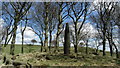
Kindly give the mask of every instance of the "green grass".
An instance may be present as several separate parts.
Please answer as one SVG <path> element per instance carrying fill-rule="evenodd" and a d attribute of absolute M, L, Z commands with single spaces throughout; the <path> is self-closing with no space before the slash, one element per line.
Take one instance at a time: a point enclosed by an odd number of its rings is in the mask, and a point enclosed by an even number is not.
<path fill-rule="evenodd" d="M 106 52 L 106 56 L 102 56 L 102 52 L 99 51 L 101 50 L 98 51 L 99 55 L 95 55 L 91 53 L 95 52 L 95 49 L 89 48 L 88 47 L 89 53 L 87 54 L 85 54 L 85 47 L 79 47 L 78 50 L 78 54 L 76 54 L 74 53 L 74 49 L 72 46 L 70 50 L 71 50 L 71 54 L 68 56 L 64 55 L 63 52 L 63 47 L 59 47 L 60 52 L 56 53 L 52 53 L 46 52 L 48 53 L 44 52 L 40 52 L 41 46 L 36 45 L 30 46 L 24 45 L 24 54 L 21 54 L 21 45 L 15 45 L 15 55 L 19 55 L 18 54 L 20 55 L 16 57 L 15 61 L 26 62 L 26 63 L 28 62 L 32 64 L 33 65 L 48 66 L 116 66 L 120 64 L 120 60 L 119 60 L 115 58 L 115 53 L 112 58 L 109 53 L 110 52 Z M 9 55 L 10 47 L 10 45 L 8 45 L 5 51 L 6 51 L 7 55 L 7 58 L 10 59 L 11 59 L 11 57 L 13 56 Z M 30 52 L 29 53 L 29 48 L 32 51 Z M 53 51 L 54 49 L 55 48 L 50 49 Z M 45 58 L 48 57 L 49 59 L 49 60 Z"/>
<path fill-rule="evenodd" d="M 30 45 L 24 45 L 24 53 L 29 53 L 30 50 L 30 52 L 39 51 L 40 53 L 41 46 L 39 45 L 34 45 L 28 46 Z M 17 54 L 21 53 L 21 48 L 22 46 L 18 44 L 15 45 L 15 49 L 14 53 Z M 81 53 L 85 53 L 85 49 L 86 51 L 85 47 L 78 47 L 78 52 Z M 5 50 L 8 55 L 10 52 L 10 46 L 12 45 L 7 45 L 6 50 Z M 95 52 L 95 49 L 91 48 L 88 48 L 88 53 L 91 53 Z M 74 47 L 71 47 L 70 51 L 72 52 L 70 53 L 74 53 Z M 63 47 L 59 47 L 60 52 L 63 52 Z M 110 55 L 109 52 L 106 51 L 106 55 Z M 100 55 L 101 53 L 102 55 L 102 52 L 98 51 Z M 54 51 L 54 48 L 52 48 L 51 51 Z"/>
<path fill-rule="evenodd" d="M 24 53 L 29 53 L 29 50 L 31 52 L 40 50 L 40 46 L 38 45 L 34 45 L 28 46 L 30 45 L 24 45 L 24 49 L 23 47 L 24 51 Z M 21 48 L 22 46 L 17 44 L 16 46 L 15 44 L 15 49 L 14 53 L 17 54 L 21 53 Z M 8 55 L 10 52 L 10 45 L 7 45 L 6 50 L 5 50 Z"/>

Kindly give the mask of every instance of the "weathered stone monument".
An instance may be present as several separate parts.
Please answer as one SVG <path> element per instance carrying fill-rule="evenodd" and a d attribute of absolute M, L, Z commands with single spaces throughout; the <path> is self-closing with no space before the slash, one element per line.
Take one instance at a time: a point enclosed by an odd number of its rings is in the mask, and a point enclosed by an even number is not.
<path fill-rule="evenodd" d="M 64 53 L 65 55 L 69 55 L 70 53 L 70 34 L 69 29 L 69 25 L 70 24 L 66 23 L 65 33 L 64 38 Z"/>

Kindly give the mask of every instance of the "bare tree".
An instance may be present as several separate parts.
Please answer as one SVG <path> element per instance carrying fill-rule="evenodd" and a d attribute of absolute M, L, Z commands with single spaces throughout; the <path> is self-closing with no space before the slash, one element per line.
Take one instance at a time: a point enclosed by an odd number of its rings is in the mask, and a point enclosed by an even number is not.
<path fill-rule="evenodd" d="M 79 39 L 80 32 L 82 28 L 82 27 L 86 20 L 88 8 L 87 10 L 88 6 L 89 8 L 89 3 L 85 2 L 87 3 L 79 2 L 72 2 L 74 3 L 70 3 L 70 6 L 68 10 L 68 14 L 70 18 L 71 18 L 74 25 L 75 36 L 74 37 L 74 50 L 76 54 L 78 52 L 78 48 L 77 50 L 78 47 L 78 43 L 80 38 Z M 78 27 L 78 24 L 82 24 L 80 25 Z M 79 21 L 82 20 L 81 22 Z"/>
<path fill-rule="evenodd" d="M 94 38 L 95 34 L 96 34 L 96 30 L 91 23 L 87 23 L 85 24 L 84 24 L 81 30 L 79 37 L 80 38 L 79 41 L 82 41 L 80 40 L 84 41 L 86 48 L 86 54 L 88 54 L 88 48 L 89 44 L 88 44 L 90 39 Z M 79 42 L 78 45 L 80 44 Z"/>
<path fill-rule="evenodd" d="M 51 17 L 52 18 L 53 18 L 49 24 L 49 39 L 50 37 L 49 44 L 49 51 L 51 51 L 51 47 L 52 37 L 52 33 L 54 30 L 55 29 L 57 20 L 55 18 Z"/>
<path fill-rule="evenodd" d="M 17 26 L 19 22 L 23 19 L 27 12 L 27 10 L 28 12 L 30 8 L 32 4 L 33 3 L 25 2 L 17 2 L 15 3 L 3 3 L 3 4 L 5 7 L 6 12 L 10 15 L 8 16 L 11 16 L 12 17 L 14 21 L 13 25 L 14 25 L 12 33 L 11 33 L 13 37 L 12 38 L 10 52 L 10 54 L 14 55 L 15 42 L 16 36 Z M 8 7 L 7 4 L 12 7 L 10 7 L 11 9 L 6 8 Z M 12 8 L 12 12 L 11 10 Z"/>
<path fill-rule="evenodd" d="M 45 17 L 44 21 L 45 27 L 45 43 L 44 44 L 45 48 L 45 52 L 49 51 L 48 50 L 48 26 L 49 20 L 48 15 L 49 9 L 48 11 L 49 6 L 48 8 L 49 4 L 49 2 L 44 2 L 44 7 L 45 5 L 44 9 L 45 7 L 45 15 L 44 13 Z"/>
<path fill-rule="evenodd" d="M 33 17 L 32 21 L 35 22 L 28 25 L 33 29 L 29 29 L 31 30 L 37 35 L 38 35 L 40 41 L 41 47 L 41 52 L 45 50 L 43 48 L 44 46 L 45 31 L 45 25 L 44 20 L 45 14 L 44 5 L 41 1 L 40 3 L 34 3 L 33 7 L 35 8 L 34 12 L 32 12 L 32 17 Z"/>
<path fill-rule="evenodd" d="M 2 14 L 2 18 L 4 21 L 5 26 L 3 26 L 7 29 L 5 29 L 6 35 L 5 33 L 6 37 L 5 35 L 4 48 L 5 48 L 11 39 L 12 37 L 11 33 L 13 30 L 12 31 L 13 27 L 13 23 L 12 22 L 14 21 L 12 17 L 7 13 L 5 9 L 8 9 L 7 5 L 8 7 L 8 4 L 5 5 L 1 5 L 4 6 L 1 8 L 3 8 L 2 12 L 3 10 Z"/>
<path fill-rule="evenodd" d="M 66 14 L 66 10 L 65 10 L 68 5 L 67 3 L 63 2 L 58 2 L 57 5 L 58 9 L 56 10 L 58 10 L 57 15 L 58 13 L 57 17 L 58 15 L 57 19 L 58 19 L 57 29 L 56 36 L 56 40 L 55 51 L 53 52 L 55 52 L 59 51 L 58 46 L 59 48 L 59 37 L 62 31 L 63 31 L 63 27 L 65 27 L 61 24 L 67 19 L 65 18 L 69 15 Z"/>
<path fill-rule="evenodd" d="M 120 34 L 119 36 L 120 30 L 120 18 L 119 20 L 120 16 L 120 4 L 119 6 L 120 2 L 116 2 L 113 6 L 113 7 L 115 10 L 112 14 L 111 12 L 111 16 L 114 23 L 114 25 L 112 24 L 110 24 L 114 26 L 117 25 L 118 29 L 118 35 L 117 33 L 118 37 L 116 38 L 120 40 Z M 119 47 L 120 42 L 118 40 L 118 46 L 114 45 L 114 46 L 116 50 L 116 57 L 117 56 L 119 56 L 117 58 L 120 56 L 118 55 L 117 55 L 118 53 L 117 54 L 118 50 L 120 54 L 120 45 Z M 112 28 L 113 30 L 111 31 L 114 31 L 114 28 Z M 111 37 L 113 36 L 112 34 Z M 113 37 L 113 39 L 114 39 L 114 38 Z"/>
<path fill-rule="evenodd" d="M 38 26 L 28 25 L 33 29 L 28 29 L 34 32 L 39 38 L 41 46 L 41 53 L 43 50 L 44 42 L 43 37 L 44 39 L 44 32 L 43 34 L 44 31 L 42 25 L 41 26 L 40 24 L 41 28 L 40 30 Z M 36 24 L 35 22 L 34 24 Z"/>
<path fill-rule="evenodd" d="M 98 50 L 102 43 L 100 40 L 101 40 L 101 36 L 100 38 L 101 34 L 100 36 L 98 32 L 97 32 L 94 37 L 96 50 L 95 53 L 98 54 Z"/>
<path fill-rule="evenodd" d="M 91 17 L 92 18 L 93 18 L 95 23 L 97 23 L 97 29 L 99 33 L 101 36 L 100 36 L 103 41 L 102 44 L 103 42 L 103 57 L 105 54 L 105 50 L 106 44 L 107 38 L 108 40 L 110 49 L 111 57 L 113 53 L 112 50 L 112 46 L 114 46 L 116 50 L 116 57 L 118 57 L 118 50 L 113 40 L 113 29 L 114 23 L 111 15 L 114 13 L 115 9 L 114 7 L 116 3 L 110 2 L 111 3 L 104 2 L 102 3 L 98 3 L 96 7 L 95 6 L 96 12 L 97 12 L 95 16 Z"/>
<path fill-rule="evenodd" d="M 22 41 L 21 53 L 22 53 L 25 51 L 23 50 L 24 46 L 23 48 L 24 42 L 24 33 L 27 26 L 27 22 L 28 24 L 27 19 L 28 21 L 27 16 L 25 21 L 24 28 L 23 26 L 23 22 L 21 22 L 21 29 Z"/>
<path fill-rule="evenodd" d="M 44 51 L 46 51 L 47 53 L 48 49 L 48 40 L 49 42 L 48 37 L 50 37 L 50 42 L 49 46 L 51 46 L 52 35 L 51 35 L 56 26 L 57 21 L 58 23 L 57 18 L 57 14 L 58 16 L 57 11 L 58 11 L 57 8 L 56 3 L 51 2 L 53 3 L 49 2 L 43 2 L 39 3 L 36 3 L 35 10 L 36 11 L 32 14 L 34 14 L 33 17 L 34 15 L 35 24 L 32 25 L 36 27 L 32 27 L 34 31 L 39 37 L 40 39 L 41 37 L 41 40 L 42 46 L 44 41 Z"/>
<path fill-rule="evenodd" d="M 50 3 L 49 6 L 49 15 L 48 13 L 49 19 L 48 27 L 49 33 L 49 51 L 51 51 L 51 47 L 52 37 L 52 32 L 54 32 L 56 28 L 56 26 L 58 22 L 57 18 L 58 14 L 57 11 L 58 13 L 58 6 L 57 8 L 56 3 Z"/>

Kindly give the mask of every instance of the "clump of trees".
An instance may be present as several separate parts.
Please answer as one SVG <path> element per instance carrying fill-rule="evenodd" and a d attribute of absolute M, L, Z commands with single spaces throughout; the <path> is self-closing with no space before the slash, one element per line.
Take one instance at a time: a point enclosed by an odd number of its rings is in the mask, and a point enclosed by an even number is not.
<path fill-rule="evenodd" d="M 110 53 L 112 57 L 113 53 L 113 49 L 112 51 L 113 47 L 116 49 L 116 57 L 118 58 L 119 57 L 118 54 L 118 49 L 116 44 L 115 43 L 114 39 L 115 35 L 113 35 L 114 33 L 114 26 L 116 26 L 116 24 L 114 23 L 116 23 L 113 18 L 113 14 L 115 13 L 115 9 L 118 9 L 114 6 L 118 6 L 118 3 L 111 2 L 109 3 L 105 2 L 101 3 L 103 2 L 96 4 L 101 6 L 94 6 L 95 10 L 96 10 L 96 14 L 91 15 L 92 21 L 96 23 L 96 27 L 100 36 L 100 39 L 102 39 L 103 51 L 103 56 L 107 55 L 106 54 L 105 52 L 106 48 L 105 49 L 107 40 L 109 43 Z"/>
<path fill-rule="evenodd" d="M 119 36 L 120 26 L 120 19 L 119 21 L 120 15 L 118 11 L 120 10 L 120 9 L 117 9 L 120 7 L 118 3 L 109 2 L 100 2 L 93 5 L 93 3 L 89 2 L 45 2 L 33 2 L 35 3 L 29 2 L 3 2 L 2 6 L 3 8 L 2 17 L 6 24 L 6 30 L 4 46 L 5 48 L 10 41 L 11 41 L 10 54 L 13 55 L 14 55 L 15 43 L 17 32 L 18 26 L 21 24 L 22 45 L 21 49 L 21 53 L 25 52 L 24 51 L 23 49 L 24 37 L 24 32 L 27 26 L 32 28 L 31 31 L 32 31 L 39 37 L 41 48 L 41 52 L 47 52 L 51 51 L 52 42 L 53 40 L 55 44 L 54 47 L 54 52 L 59 52 L 59 46 L 61 42 L 60 40 L 62 38 L 64 38 L 60 36 L 65 36 L 63 41 L 62 42 L 64 42 L 64 54 L 68 54 L 70 53 L 69 48 L 70 50 L 70 44 L 73 44 L 74 46 L 74 51 L 76 54 L 80 51 L 78 51 L 78 47 L 81 43 L 83 40 L 86 46 L 86 54 L 90 54 L 89 53 L 88 47 L 91 39 L 92 39 L 96 41 L 97 40 L 99 44 L 99 41 L 102 41 L 102 44 L 98 45 L 97 46 L 96 44 L 97 48 L 96 52 L 98 53 L 98 47 L 101 46 L 103 47 L 103 56 L 107 55 L 106 54 L 105 52 L 106 50 L 106 46 L 109 45 L 110 51 L 110 55 L 113 56 L 113 48 L 115 48 L 116 52 L 116 57 L 119 58 L 118 52 L 120 50 L 115 42 L 116 41 L 118 40 L 115 39 L 120 39 L 120 38 L 116 36 Z M 89 33 L 89 30 L 88 32 L 90 25 L 96 28 L 93 29 L 96 30 L 95 34 L 93 33 Z M 37 42 L 34 39 L 30 41 L 33 43 L 33 44 Z M 66 25 L 66 29 L 65 26 L 66 20 L 69 24 L 69 28 L 68 25 L 67 23 Z M 85 26 L 84 25 L 88 23 L 90 24 L 88 25 L 88 26 L 83 27 Z M 93 9 L 92 11 L 90 8 L 91 6 Z M 118 29 L 117 33 L 114 32 Z M 118 44 L 120 44 L 119 41 L 118 42 Z M 117 29 L 114 28 L 117 27 Z M 108 42 L 109 44 L 106 43 Z"/>
<path fill-rule="evenodd" d="M 36 43 L 38 42 L 34 39 L 31 40 L 31 41 L 33 44 L 33 46 L 35 42 Z"/>
<path fill-rule="evenodd" d="M 16 3 L 12 2 L 13 3 L 5 2 L 3 4 L 3 10 L 4 8 L 3 12 L 4 10 L 3 15 L 4 15 L 10 18 L 11 19 L 13 23 L 8 23 L 11 24 L 12 24 L 13 28 L 12 26 L 11 34 L 12 36 L 11 41 L 10 54 L 14 55 L 15 43 L 16 36 L 16 32 L 18 28 L 17 27 L 20 21 L 23 20 L 24 20 L 24 18 L 29 10 L 32 4 L 33 3 L 25 2 L 20 2 Z M 12 11 L 11 12 L 11 10 L 12 10 Z"/>

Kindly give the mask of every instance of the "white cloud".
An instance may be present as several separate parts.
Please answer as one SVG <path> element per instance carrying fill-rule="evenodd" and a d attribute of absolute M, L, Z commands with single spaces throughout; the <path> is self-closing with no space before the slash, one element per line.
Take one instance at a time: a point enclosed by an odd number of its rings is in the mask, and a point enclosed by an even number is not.
<path fill-rule="evenodd" d="M 26 29 L 24 33 L 24 44 L 31 44 L 31 40 L 34 39 L 36 39 L 39 43 L 39 38 L 37 37 L 33 31 L 29 30 L 30 29 L 32 28 L 30 27 L 26 27 Z M 18 27 L 16 39 L 16 44 L 21 44 L 22 40 L 21 32 L 20 31 L 21 27 L 19 25 Z"/>
<path fill-rule="evenodd" d="M 85 34 L 88 33 L 92 38 L 97 32 L 97 31 L 91 23 L 85 23 L 82 28 L 81 31 L 81 32 Z M 70 28 L 72 31 L 75 31 L 73 23 L 72 25 L 71 23 Z M 78 23 L 77 28 L 78 26 L 78 30 L 79 29 L 82 23 Z M 75 34 L 75 32 L 72 33 Z"/>
<path fill-rule="evenodd" d="M 35 36 L 35 33 L 28 29 L 33 29 L 30 27 L 26 27 L 26 29 L 24 33 L 24 44 L 31 44 L 31 40 L 34 39 L 38 41 L 39 43 L 39 38 L 38 38 L 36 34 Z M 18 26 L 16 38 L 16 44 L 21 44 L 22 42 L 22 38 L 21 33 L 20 29 L 21 31 L 21 26 Z M 1 32 L 2 34 L 4 24 L 5 24 L 3 19 L 1 17 L 0 20 L 0 40 L 2 36 L 1 37 Z M 11 43 L 11 39 L 9 43 L 10 45 Z M 4 44 L 4 39 L 3 42 Z M 22 28 L 24 28 L 23 26 Z M 38 42 L 37 44 L 39 44 Z M 10 36 L 9 35 L 9 37 L 10 37 Z"/>
<path fill-rule="evenodd" d="M 0 29 L 3 27 L 4 21 L 1 17 L 0 20 Z"/>
<path fill-rule="evenodd" d="M 4 30 L 3 24 L 4 26 L 4 21 L 1 17 L 0 19 L 0 43 L 2 40 L 2 38 Z"/>

